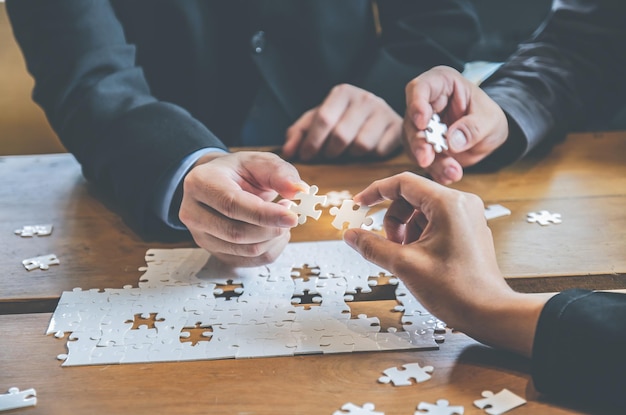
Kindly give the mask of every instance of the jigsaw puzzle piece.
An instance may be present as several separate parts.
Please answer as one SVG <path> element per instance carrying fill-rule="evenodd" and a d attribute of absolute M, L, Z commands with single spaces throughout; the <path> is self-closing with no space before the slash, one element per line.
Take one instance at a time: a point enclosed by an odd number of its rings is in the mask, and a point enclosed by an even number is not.
<path fill-rule="evenodd" d="M 26 225 L 21 228 L 14 231 L 14 233 L 23 237 L 32 237 L 36 235 L 39 236 L 48 236 L 52 233 L 53 225 L 51 224 L 44 224 L 42 225 Z"/>
<path fill-rule="evenodd" d="M 485 207 L 485 211 L 484 212 L 486 220 L 489 220 L 504 216 L 510 215 L 511 211 L 507 208 L 501 205 L 497 204 L 493 204 Z"/>
<path fill-rule="evenodd" d="M 448 128 L 446 124 L 442 123 L 438 114 L 434 114 L 429 122 L 427 128 L 424 132 L 426 136 L 426 141 L 433 146 L 434 152 L 440 153 L 444 150 L 448 150 L 448 145 L 445 134 L 446 134 Z"/>
<path fill-rule="evenodd" d="M 311 217 L 317 221 L 323 212 L 315 207 L 319 204 L 323 206 L 326 202 L 327 198 L 325 195 L 317 195 L 319 188 L 314 185 L 309 188 L 308 192 L 297 192 L 294 198 L 296 200 L 300 200 L 300 204 L 292 203 L 289 208 L 289 209 L 298 214 L 298 224 L 305 224 L 307 217 Z"/>
<path fill-rule="evenodd" d="M 374 403 L 366 403 L 361 407 L 356 405 L 352 403 L 347 403 L 342 406 L 340 410 L 334 412 L 333 415 L 384 415 L 384 412 L 378 412 L 374 411 L 375 407 Z"/>
<path fill-rule="evenodd" d="M 8 393 L 4 394 L 0 394 L 0 411 L 3 411 L 15 409 L 22 408 L 30 406 L 35 406 L 37 402 L 36 392 L 34 388 L 27 389 L 21 392 L 18 387 L 13 387 L 8 389 Z"/>
<path fill-rule="evenodd" d="M 373 219 L 366 216 L 369 210 L 369 207 L 356 205 L 353 200 L 344 200 L 342 203 L 340 208 L 332 207 L 328 212 L 336 218 L 332 222 L 332 226 L 341 231 L 346 223 L 348 228 L 357 228 L 363 225 L 369 226 L 373 224 Z"/>
<path fill-rule="evenodd" d="M 336 206 L 340 206 L 344 200 L 352 199 L 353 195 L 347 190 L 343 190 L 341 191 L 331 191 L 326 194 L 327 198 L 326 202 L 322 204 L 322 207 Z"/>
<path fill-rule="evenodd" d="M 60 261 L 55 254 L 49 254 L 47 255 L 39 256 L 26 259 L 22 261 L 23 266 L 29 271 L 36 269 L 47 270 L 50 265 L 59 265 Z"/>
<path fill-rule="evenodd" d="M 538 212 L 531 212 L 527 214 L 527 222 L 532 223 L 537 223 L 543 226 L 546 226 L 552 224 L 558 224 L 562 223 L 561 214 L 557 213 L 552 213 L 546 210 L 542 210 Z"/>
<path fill-rule="evenodd" d="M 434 404 L 422 402 L 417 407 L 418 411 L 413 414 L 415 415 L 464 415 L 464 406 L 449 406 L 449 402 L 444 399 L 440 399 Z"/>
<path fill-rule="evenodd" d="M 402 369 L 395 367 L 388 368 L 382 372 L 386 375 L 379 378 L 378 381 L 386 384 L 391 382 L 395 386 L 408 386 L 412 385 L 411 379 L 415 380 L 415 382 L 420 383 L 429 380 L 431 377 L 430 373 L 435 369 L 431 366 L 426 366 L 422 367 L 417 363 L 402 364 Z"/>
<path fill-rule="evenodd" d="M 496 394 L 490 391 L 483 391 L 482 395 L 484 399 L 475 400 L 474 405 L 481 409 L 488 408 L 484 411 L 490 415 L 499 415 L 513 409 L 526 403 L 527 401 L 507 389 L 503 389 Z"/>

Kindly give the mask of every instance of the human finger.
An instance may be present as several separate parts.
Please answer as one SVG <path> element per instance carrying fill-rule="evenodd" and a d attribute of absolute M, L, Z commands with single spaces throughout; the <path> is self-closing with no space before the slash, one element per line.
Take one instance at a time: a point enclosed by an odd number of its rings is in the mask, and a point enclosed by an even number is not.
<path fill-rule="evenodd" d="M 222 262 L 233 266 L 242 267 L 250 267 L 268 264 L 274 262 L 282 252 L 290 240 L 290 234 L 288 231 L 279 237 L 272 240 L 262 246 L 258 245 L 253 250 L 247 253 L 254 252 L 259 254 L 247 256 L 225 252 L 221 250 L 217 251 L 206 250 Z"/>
<path fill-rule="evenodd" d="M 282 155 L 287 159 L 293 158 L 296 154 L 315 116 L 315 108 L 307 111 L 286 130 L 286 140 L 282 148 Z"/>
<path fill-rule="evenodd" d="M 299 147 L 298 156 L 302 161 L 308 161 L 316 157 L 319 153 L 326 139 L 331 131 L 343 115 L 349 104 L 349 95 L 346 91 L 346 86 L 340 85 L 333 88 L 321 105 L 316 108 L 314 117 Z"/>

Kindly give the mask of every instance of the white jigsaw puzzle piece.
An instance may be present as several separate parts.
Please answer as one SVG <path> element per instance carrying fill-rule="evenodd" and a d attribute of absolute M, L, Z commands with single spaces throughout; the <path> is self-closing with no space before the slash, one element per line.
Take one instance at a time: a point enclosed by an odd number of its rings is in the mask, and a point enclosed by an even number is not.
<path fill-rule="evenodd" d="M 448 129 L 447 125 L 441 122 L 439 114 L 434 114 L 429 122 L 427 128 L 424 132 L 426 136 L 426 141 L 433 146 L 434 152 L 440 153 L 444 150 L 448 150 L 448 144 L 445 135 Z"/>
<path fill-rule="evenodd" d="M 415 412 L 414 415 L 464 415 L 464 406 L 450 406 L 448 401 L 444 399 L 440 399 L 434 404 L 422 402 L 417 407 L 418 411 Z"/>
<path fill-rule="evenodd" d="M 42 225 L 26 225 L 21 228 L 14 231 L 14 233 L 23 237 L 31 237 L 36 235 L 39 236 L 47 236 L 52 233 L 53 225 L 51 224 L 44 224 Z"/>
<path fill-rule="evenodd" d="M 507 389 L 503 389 L 496 394 L 490 391 L 483 391 L 482 395 L 484 399 L 475 400 L 474 405 L 481 409 L 485 409 L 485 412 L 490 415 L 499 415 L 513 409 L 526 403 L 527 401 Z"/>
<path fill-rule="evenodd" d="M 29 258 L 22 261 L 23 266 L 29 271 L 36 269 L 47 270 L 50 265 L 57 265 L 61 263 L 55 254 L 49 254 L 41 256 Z"/>
<path fill-rule="evenodd" d="M 333 415 L 384 415 L 384 413 L 375 411 L 374 412 L 375 406 L 373 403 L 366 403 L 361 407 L 356 405 L 352 403 L 345 403 L 341 408 L 341 410 L 333 412 Z"/>
<path fill-rule="evenodd" d="M 485 207 L 485 216 L 486 220 L 489 220 L 504 216 L 510 215 L 511 211 L 507 208 L 501 205 L 497 204 L 493 204 Z"/>
<path fill-rule="evenodd" d="M 332 221 L 332 226 L 340 230 L 344 229 L 344 224 L 347 223 L 347 228 L 357 228 L 363 225 L 369 226 L 373 224 L 373 219 L 370 217 L 366 217 L 369 210 L 368 207 L 356 205 L 353 200 L 344 200 L 340 208 L 332 207 L 329 212 L 336 218 Z M 353 208 L 357 206 L 357 210 Z"/>
<path fill-rule="evenodd" d="M 378 381 L 386 384 L 391 382 L 395 386 L 408 386 L 412 385 L 411 379 L 412 379 L 419 383 L 429 380 L 431 377 L 430 373 L 435 369 L 431 366 L 426 366 L 422 367 L 417 363 L 402 364 L 402 369 L 395 367 L 388 368 L 382 372 L 386 375 L 379 378 Z"/>
<path fill-rule="evenodd" d="M 17 387 L 13 387 L 8 390 L 8 393 L 0 395 L 0 411 L 10 410 L 20 408 L 31 406 L 35 406 L 37 402 L 36 391 L 32 388 L 21 391 Z"/>
<path fill-rule="evenodd" d="M 289 209 L 298 214 L 298 223 L 303 224 L 307 221 L 307 216 L 312 218 L 318 220 L 322 212 L 323 211 L 315 209 L 318 204 L 323 206 L 327 199 L 326 195 L 317 195 L 319 188 L 314 185 L 309 188 L 308 192 L 298 192 L 293 199 L 300 200 L 300 204 L 292 203 Z"/>
<path fill-rule="evenodd" d="M 342 204 L 343 200 L 347 200 L 352 199 L 353 195 L 347 190 L 340 191 L 331 191 L 326 194 L 327 199 L 322 205 L 322 207 L 336 206 L 340 206 Z"/>
<path fill-rule="evenodd" d="M 552 224 L 559 224 L 562 222 L 561 218 L 561 214 L 557 213 L 552 213 L 546 210 L 542 210 L 538 212 L 531 212 L 527 214 L 527 221 L 530 223 L 537 223 L 543 226 L 546 226 Z"/>

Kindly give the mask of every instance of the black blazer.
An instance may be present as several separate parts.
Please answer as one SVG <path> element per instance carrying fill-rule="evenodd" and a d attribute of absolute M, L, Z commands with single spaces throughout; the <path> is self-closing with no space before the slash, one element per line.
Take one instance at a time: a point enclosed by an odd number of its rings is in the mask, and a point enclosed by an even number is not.
<path fill-rule="evenodd" d="M 16 38 L 24 54 L 29 71 L 35 79 L 34 100 L 44 109 L 49 121 L 63 143 L 82 165 L 84 176 L 111 197 L 126 218 L 138 230 L 163 230 L 149 205 L 163 172 L 174 169 L 187 154 L 204 147 L 226 147 L 239 144 L 240 129 L 260 89 L 271 97 L 262 107 L 274 130 L 265 131 L 258 144 L 282 144 L 286 128 L 305 111 L 319 104 L 335 84 L 350 83 L 380 95 L 401 115 L 404 110 L 404 87 L 411 78 L 435 65 L 446 64 L 461 69 L 466 55 L 479 36 L 478 24 L 471 8 L 461 0 L 432 1 L 308 0 L 230 0 L 226 1 L 188 0 L 8 0 L 7 8 Z"/>
<path fill-rule="evenodd" d="M 561 0 L 555 2 L 548 17 L 532 38 L 521 44 L 500 69 L 480 86 L 500 105 L 508 116 L 511 135 L 503 146 L 482 163 L 484 167 L 501 167 L 522 157 L 537 147 L 544 150 L 564 138 L 566 132 L 585 130 L 606 130 L 610 121 L 626 103 L 626 79 L 624 75 L 626 60 L 626 2 L 619 0 Z"/>

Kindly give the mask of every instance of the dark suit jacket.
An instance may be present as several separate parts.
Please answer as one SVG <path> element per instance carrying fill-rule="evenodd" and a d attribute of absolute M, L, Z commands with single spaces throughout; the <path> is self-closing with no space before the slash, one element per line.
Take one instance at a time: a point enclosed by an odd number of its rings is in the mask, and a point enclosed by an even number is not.
<path fill-rule="evenodd" d="M 472 43 L 478 39 L 478 26 L 471 8 L 461 0 L 432 1 L 308 0 L 110 0 L 8 0 L 7 8 L 15 35 L 35 82 L 34 96 L 67 149 L 77 157 L 86 178 L 110 195 L 134 227 L 143 231 L 161 229 L 149 205 L 163 172 L 173 170 L 185 156 L 205 146 L 222 148 L 240 144 L 240 130 L 261 90 L 265 93 L 260 120 L 270 120 L 255 144 L 276 144 L 284 142 L 285 129 L 305 111 L 319 104 L 335 84 L 352 83 L 379 95 L 401 114 L 404 110 L 404 87 L 411 78 L 435 65 L 446 64 L 460 69 Z M 374 8 L 378 11 L 382 34 L 377 35 Z"/>
<path fill-rule="evenodd" d="M 511 134 L 505 145 L 482 163 L 484 167 L 500 167 L 522 157 L 540 145 L 548 147 L 563 138 L 567 132 L 578 130 L 605 130 L 611 119 L 626 103 L 626 78 L 623 73 L 626 61 L 626 2 L 619 0 L 554 0 L 552 11 L 534 37 L 520 45 L 518 49 L 497 72 L 482 84 L 482 88 L 499 104 L 508 116 Z"/>
<path fill-rule="evenodd" d="M 532 370 L 533 380 L 537 390 L 562 399 L 566 402 L 575 402 L 587 404 L 593 414 L 607 413 L 626 414 L 626 294 L 601 292 L 592 292 L 585 290 L 569 290 L 552 297 L 543 309 L 538 325 L 533 349 Z"/>

